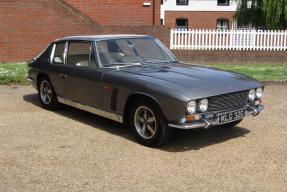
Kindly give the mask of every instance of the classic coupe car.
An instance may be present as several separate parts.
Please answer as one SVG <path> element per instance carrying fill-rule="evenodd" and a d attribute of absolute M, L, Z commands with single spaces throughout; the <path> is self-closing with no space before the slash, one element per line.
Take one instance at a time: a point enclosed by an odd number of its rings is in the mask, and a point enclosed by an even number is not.
<path fill-rule="evenodd" d="M 33 86 L 37 89 L 40 101 L 43 107 L 50 110 L 58 109 L 63 103 L 127 125 L 133 130 L 137 139 L 143 144 L 149 146 L 158 146 L 167 142 L 171 136 L 173 128 L 180 129 L 208 128 L 214 126 L 233 127 L 248 115 L 257 116 L 263 109 L 262 100 L 264 87 L 260 83 L 253 79 L 240 74 L 193 65 L 180 63 L 170 51 L 157 39 L 151 36 L 137 35 L 99 35 L 95 36 L 72 36 L 59 39 L 53 42 L 38 56 L 29 63 L 29 73 L 28 77 L 32 82 Z"/>

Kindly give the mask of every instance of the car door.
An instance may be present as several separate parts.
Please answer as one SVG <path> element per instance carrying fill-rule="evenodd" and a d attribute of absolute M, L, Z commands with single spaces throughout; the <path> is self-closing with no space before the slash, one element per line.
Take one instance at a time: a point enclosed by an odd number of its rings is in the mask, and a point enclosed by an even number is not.
<path fill-rule="evenodd" d="M 77 103 L 94 107 L 101 109 L 102 107 L 102 95 L 103 91 L 102 86 L 102 71 L 99 69 L 95 58 L 93 42 L 85 41 L 68 41 L 68 48 L 66 54 L 66 69 L 61 74 L 63 77 L 68 89 L 65 95 L 65 98 Z"/>
<path fill-rule="evenodd" d="M 61 41 L 53 44 L 52 51 L 50 57 L 50 64 L 46 71 L 48 71 L 50 80 L 57 95 L 57 96 L 64 97 L 66 93 L 67 89 L 67 86 L 63 80 L 62 72 L 65 71 L 65 57 L 66 41 Z"/>

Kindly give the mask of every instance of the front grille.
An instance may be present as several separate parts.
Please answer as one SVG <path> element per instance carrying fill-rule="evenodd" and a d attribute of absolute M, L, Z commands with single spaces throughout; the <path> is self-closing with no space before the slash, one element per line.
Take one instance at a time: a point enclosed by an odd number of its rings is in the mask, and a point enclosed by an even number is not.
<path fill-rule="evenodd" d="M 209 98 L 209 104 L 208 111 L 217 111 L 234 108 L 238 107 L 242 107 L 246 105 L 248 101 L 248 91 L 244 91 L 240 92 L 232 93 L 222 95 L 214 96 Z"/>

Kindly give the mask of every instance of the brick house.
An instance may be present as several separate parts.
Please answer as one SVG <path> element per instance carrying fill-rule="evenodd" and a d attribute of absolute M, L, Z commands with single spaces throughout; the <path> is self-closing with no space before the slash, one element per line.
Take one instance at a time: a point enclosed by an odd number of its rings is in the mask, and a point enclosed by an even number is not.
<path fill-rule="evenodd" d="M 117 33 L 130 34 L 146 34 L 155 36 L 169 47 L 170 35 L 170 27 L 205 28 L 209 29 L 222 28 L 222 29 L 231 28 L 237 5 L 238 0 L 138 0 L 38 0 L 0 0 L 0 62 L 5 61 L 23 61 L 31 59 L 41 52 L 50 42 L 58 38 L 69 35 L 98 34 L 113 34 Z"/>
<path fill-rule="evenodd" d="M 161 21 L 162 25 L 171 27 L 184 28 L 209 29 L 229 29 L 233 27 L 233 19 L 238 6 L 238 0 L 161 0 Z"/>
<path fill-rule="evenodd" d="M 238 0 L 160 0 L 116 0 L 118 1 L 109 0 L 105 1 L 101 0 L 96 0 L 92 1 L 88 0 L 64 0 L 66 4 L 75 8 L 75 10 L 79 11 L 101 26 L 111 25 L 142 26 L 164 25 L 170 27 L 185 27 L 201 29 L 230 28 L 232 27 L 233 18 L 235 14 L 238 4 Z"/>

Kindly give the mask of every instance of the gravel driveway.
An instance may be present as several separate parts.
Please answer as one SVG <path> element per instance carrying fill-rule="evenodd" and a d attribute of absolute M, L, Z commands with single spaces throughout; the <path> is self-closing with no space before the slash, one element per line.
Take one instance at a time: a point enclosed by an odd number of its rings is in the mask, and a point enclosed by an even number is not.
<path fill-rule="evenodd" d="M 260 192 L 271 191 L 287 191 L 287 86 L 272 85 L 266 87 L 265 102 L 266 110 L 256 118 L 249 117 L 238 126 L 232 129 L 217 128 L 206 130 L 176 131 L 173 140 L 166 146 L 159 149 L 148 148 L 136 143 L 130 131 L 121 125 L 82 111 L 68 107 L 60 111 L 55 112 L 47 111 L 39 107 L 36 92 L 29 86 L 0 86 L 0 192 L 21 191 L 29 192 L 44 191 L 62 192 L 85 191 L 185 191 L 256 191 Z"/>

